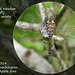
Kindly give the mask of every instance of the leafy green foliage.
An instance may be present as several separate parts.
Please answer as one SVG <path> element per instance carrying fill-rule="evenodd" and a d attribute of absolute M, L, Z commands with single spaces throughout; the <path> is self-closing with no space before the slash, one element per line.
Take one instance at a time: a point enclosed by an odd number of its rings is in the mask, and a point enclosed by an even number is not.
<path fill-rule="evenodd" d="M 38 10 L 36 5 L 34 5 L 32 6 L 25 11 L 19 18 L 19 19 L 17 20 L 26 22 L 31 23 L 40 23 L 40 16 L 39 18 L 38 13 L 39 15 Z"/>

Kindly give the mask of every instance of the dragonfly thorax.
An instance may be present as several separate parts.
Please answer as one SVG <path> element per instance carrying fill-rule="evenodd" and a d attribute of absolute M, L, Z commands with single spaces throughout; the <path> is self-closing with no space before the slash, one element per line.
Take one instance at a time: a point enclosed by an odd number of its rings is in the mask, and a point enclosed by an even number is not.
<path fill-rule="evenodd" d="M 49 36 L 52 36 L 54 32 L 54 28 L 53 21 L 49 20 L 51 21 L 48 21 L 47 30 Z"/>

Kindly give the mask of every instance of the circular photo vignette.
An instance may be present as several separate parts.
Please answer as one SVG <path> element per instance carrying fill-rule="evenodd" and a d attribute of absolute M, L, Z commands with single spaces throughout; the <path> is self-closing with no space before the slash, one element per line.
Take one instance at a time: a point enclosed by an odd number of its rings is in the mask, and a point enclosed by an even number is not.
<path fill-rule="evenodd" d="M 68 7 L 62 4 L 55 2 L 43 2 L 34 5 L 30 7 L 25 11 L 22 14 L 17 21 L 14 28 L 13 39 L 14 46 L 16 53 L 21 61 L 29 68 L 33 70 L 34 71 L 41 73 L 48 74 L 52 74 L 62 72 L 66 70 L 72 66 L 75 62 L 75 58 L 74 60 L 75 54 L 75 46 L 74 48 L 75 42 L 74 44 L 75 38 L 75 33 L 74 35 L 75 27 L 75 20 L 74 22 L 75 15 L 74 11 Z M 50 28 L 50 25 L 54 27 L 52 31 Z M 50 30 L 53 35 L 51 34 L 51 35 L 49 34 Z M 48 37 L 51 36 L 52 38 Z"/>

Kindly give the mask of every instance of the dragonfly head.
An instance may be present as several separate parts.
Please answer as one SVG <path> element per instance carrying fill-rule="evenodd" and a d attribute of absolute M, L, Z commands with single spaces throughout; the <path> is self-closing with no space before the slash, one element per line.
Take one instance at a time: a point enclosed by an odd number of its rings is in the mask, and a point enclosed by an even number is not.
<path fill-rule="evenodd" d="M 53 21 L 52 20 L 48 20 L 47 23 L 47 27 L 53 27 Z"/>
<path fill-rule="evenodd" d="M 48 19 L 46 23 L 46 26 L 50 25 L 54 25 L 54 21 L 52 19 Z"/>

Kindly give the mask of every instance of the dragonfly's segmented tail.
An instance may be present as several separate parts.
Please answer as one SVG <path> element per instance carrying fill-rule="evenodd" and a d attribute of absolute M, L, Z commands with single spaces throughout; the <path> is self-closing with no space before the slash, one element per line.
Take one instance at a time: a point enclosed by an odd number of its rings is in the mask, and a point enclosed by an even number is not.
<path fill-rule="evenodd" d="M 51 63 L 51 48 L 52 36 L 49 31 L 49 63 Z"/>

